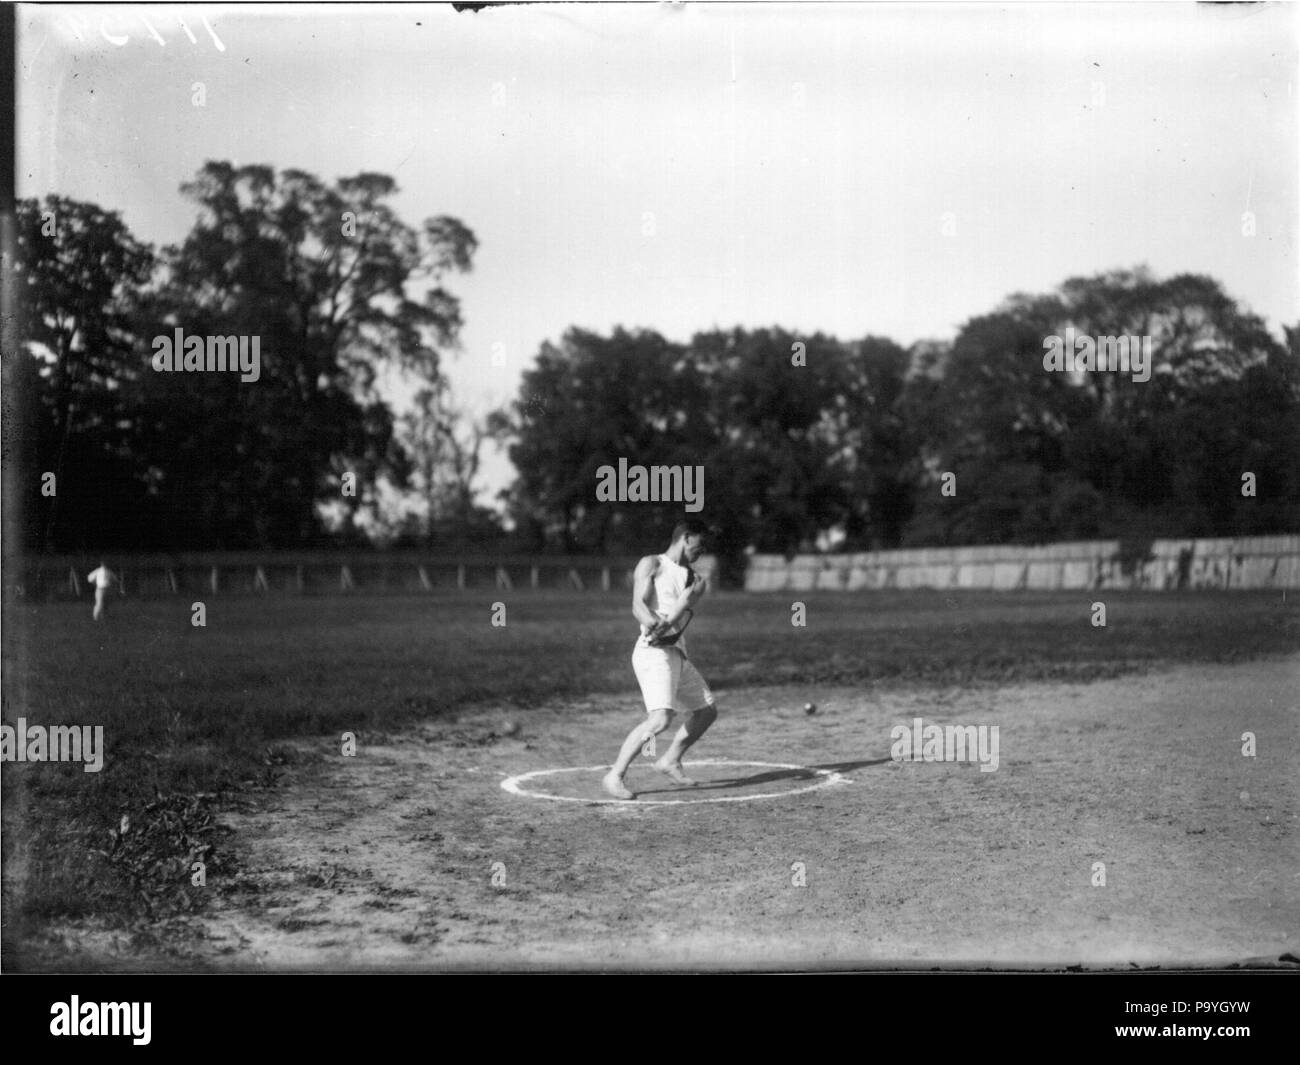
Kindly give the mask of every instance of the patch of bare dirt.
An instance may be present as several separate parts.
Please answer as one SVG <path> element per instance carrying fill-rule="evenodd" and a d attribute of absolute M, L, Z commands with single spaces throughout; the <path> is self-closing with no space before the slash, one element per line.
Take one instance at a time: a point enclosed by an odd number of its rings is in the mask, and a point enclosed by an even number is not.
<path fill-rule="evenodd" d="M 755 967 L 989 965 L 1000 967 L 1211 965 L 1300 954 L 1300 851 L 1297 847 L 1300 657 L 1229 666 L 1194 666 L 1088 684 L 1028 684 L 971 689 L 737 689 L 721 692 L 718 724 L 688 758 L 788 763 L 840 772 L 851 782 L 787 798 L 664 806 L 601 803 L 597 772 L 548 778 L 537 787 L 593 800 L 592 805 L 515 796 L 499 787 L 504 778 L 533 770 L 606 764 L 641 711 L 632 697 L 505 713 L 489 708 L 403 733 L 364 739 L 355 757 L 342 757 L 336 737 L 299 741 L 277 790 L 256 793 L 256 805 L 221 818 L 234 834 L 238 874 L 209 880 L 212 906 L 190 924 L 200 932 L 194 964 L 239 968 Z M 898 763 L 890 759 L 891 727 L 924 723 L 999 726 L 999 766 L 992 773 L 964 763 Z M 642 762 L 629 780 L 663 798 L 753 794 L 760 773 L 763 792 L 802 787 L 808 777 L 737 765 L 701 770 L 706 786 L 692 793 L 669 787 Z M 1241 754 L 1245 731 L 1256 736 L 1255 757 Z"/>

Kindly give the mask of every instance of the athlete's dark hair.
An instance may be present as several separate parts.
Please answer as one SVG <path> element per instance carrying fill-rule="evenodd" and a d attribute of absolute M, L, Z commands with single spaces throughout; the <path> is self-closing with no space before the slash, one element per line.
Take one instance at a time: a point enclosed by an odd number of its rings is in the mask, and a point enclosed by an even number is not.
<path fill-rule="evenodd" d="M 698 536 L 707 536 L 708 528 L 704 522 L 697 519 L 686 518 L 679 521 L 674 527 L 672 533 L 672 543 L 685 536 L 689 535 Z"/>

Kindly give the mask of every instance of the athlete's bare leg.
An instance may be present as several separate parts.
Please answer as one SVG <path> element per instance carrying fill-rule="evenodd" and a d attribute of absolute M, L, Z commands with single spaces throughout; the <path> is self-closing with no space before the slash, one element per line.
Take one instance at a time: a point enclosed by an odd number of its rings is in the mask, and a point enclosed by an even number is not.
<path fill-rule="evenodd" d="M 667 729 L 673 713 L 670 709 L 651 712 L 646 721 L 632 729 L 624 740 L 615 763 L 608 774 L 602 779 L 602 785 L 605 791 L 616 798 L 627 800 L 635 798 L 635 794 L 625 785 L 624 776 L 631 762 L 646 743 L 654 736 Z"/>
<path fill-rule="evenodd" d="M 644 745 L 652 736 L 656 736 L 668 729 L 674 716 L 674 711 L 668 708 L 653 711 L 648 716 L 646 721 L 632 729 L 624 741 L 615 764 L 602 781 L 605 790 L 610 794 L 622 799 L 630 799 L 636 796 L 627 788 L 623 778 L 631 762 Z"/>
<path fill-rule="evenodd" d="M 695 783 L 684 772 L 681 765 L 681 760 L 686 750 L 699 740 L 716 719 L 718 710 L 712 705 L 706 705 L 687 715 L 686 720 L 675 736 L 668 750 L 655 764 L 655 768 L 680 784 L 691 785 Z"/>

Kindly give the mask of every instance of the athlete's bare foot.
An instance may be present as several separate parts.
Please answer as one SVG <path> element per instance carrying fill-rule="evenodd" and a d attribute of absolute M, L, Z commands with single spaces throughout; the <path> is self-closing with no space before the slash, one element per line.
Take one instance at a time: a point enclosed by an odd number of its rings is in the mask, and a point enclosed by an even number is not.
<path fill-rule="evenodd" d="M 627 788 L 622 778 L 611 771 L 602 780 L 602 786 L 607 793 L 616 798 L 624 800 L 630 800 L 635 798 L 635 794 Z"/>
<path fill-rule="evenodd" d="M 666 775 L 676 783 L 685 786 L 696 786 L 696 782 L 685 774 L 679 762 L 668 762 L 664 758 L 654 763 L 654 769 Z"/>

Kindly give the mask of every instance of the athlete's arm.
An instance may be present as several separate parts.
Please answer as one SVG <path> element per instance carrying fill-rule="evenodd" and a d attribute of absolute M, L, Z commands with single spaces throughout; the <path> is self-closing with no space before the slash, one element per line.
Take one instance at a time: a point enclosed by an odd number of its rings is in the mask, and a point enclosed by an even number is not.
<path fill-rule="evenodd" d="M 649 605 L 653 592 L 653 581 L 658 565 L 656 556 L 645 556 L 639 562 L 634 572 L 633 613 L 640 624 L 647 627 L 654 627 L 660 620 Z"/>
<path fill-rule="evenodd" d="M 699 574 L 694 572 L 694 579 L 687 592 L 689 603 L 692 605 L 704 596 L 709 589 L 709 584 L 708 580 Z"/>
<path fill-rule="evenodd" d="M 675 626 L 680 619 L 689 611 L 692 610 L 697 598 L 689 595 L 680 599 L 675 608 L 668 612 L 663 619 L 666 625 L 670 626 Z"/>
<path fill-rule="evenodd" d="M 675 626 L 680 619 L 689 611 L 691 611 L 704 592 L 704 581 L 696 575 L 695 579 L 684 595 L 679 599 L 675 607 L 664 616 L 665 623 L 669 626 Z"/>

